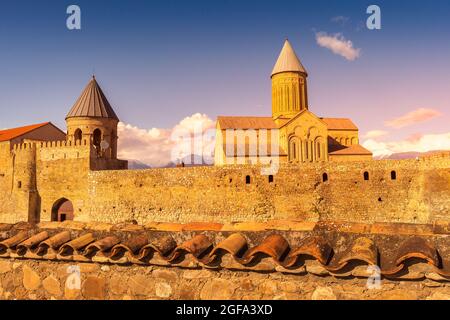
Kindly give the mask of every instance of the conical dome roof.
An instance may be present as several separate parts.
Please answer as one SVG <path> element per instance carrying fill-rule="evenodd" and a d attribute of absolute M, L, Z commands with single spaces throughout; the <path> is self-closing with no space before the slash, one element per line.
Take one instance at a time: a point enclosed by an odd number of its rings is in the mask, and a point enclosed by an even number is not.
<path fill-rule="evenodd" d="M 66 119 L 76 117 L 87 117 L 108 118 L 112 119 L 119 120 L 113 109 L 107 99 L 97 82 L 94 75 L 93 77 L 66 117 Z"/>
<path fill-rule="evenodd" d="M 278 73 L 285 72 L 301 72 L 307 74 L 305 69 L 296 54 L 289 41 L 286 40 L 277 61 L 272 72 L 272 76 Z"/>

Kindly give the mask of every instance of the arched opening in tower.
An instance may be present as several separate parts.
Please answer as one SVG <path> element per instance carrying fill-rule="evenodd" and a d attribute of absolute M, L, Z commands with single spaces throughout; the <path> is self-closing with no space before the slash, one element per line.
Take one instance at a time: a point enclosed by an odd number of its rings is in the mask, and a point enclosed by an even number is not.
<path fill-rule="evenodd" d="M 98 156 L 102 155 L 101 154 L 101 149 L 102 133 L 100 129 L 95 129 L 93 133 L 93 145 L 95 146 L 97 153 Z"/>
<path fill-rule="evenodd" d="M 80 141 L 82 140 L 82 131 L 80 129 L 76 129 L 75 134 L 74 132 L 74 137 L 75 141 L 79 142 Z"/>
<path fill-rule="evenodd" d="M 54 221 L 62 222 L 68 220 L 74 220 L 74 210 L 73 205 L 71 201 L 65 198 L 62 198 L 57 201 L 54 204 L 52 208 L 51 216 L 51 220 Z"/>

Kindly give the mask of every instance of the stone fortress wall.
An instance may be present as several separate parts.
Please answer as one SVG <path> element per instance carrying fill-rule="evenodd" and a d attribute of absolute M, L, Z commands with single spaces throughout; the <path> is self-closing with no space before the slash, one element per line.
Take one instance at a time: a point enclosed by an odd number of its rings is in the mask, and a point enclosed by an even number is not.
<path fill-rule="evenodd" d="M 392 160 L 342 163 L 324 163 L 300 165 L 282 164 L 278 173 L 271 177 L 262 175 L 260 166 L 199 167 L 139 170 L 107 170 L 112 164 L 92 157 L 92 146 L 83 141 L 78 145 L 71 145 L 67 142 L 27 143 L 14 147 L 12 152 L 7 144 L 0 145 L 0 206 L 1 222 L 13 223 L 20 221 L 52 221 L 52 210 L 59 201 L 66 198 L 73 203 L 75 220 L 116 223 L 133 220 L 141 224 L 153 221 L 168 222 L 216 222 L 286 220 L 314 221 L 327 220 L 362 222 L 378 222 L 433 223 L 437 221 L 449 221 L 450 196 L 450 154 L 426 158 L 396 161 Z"/>

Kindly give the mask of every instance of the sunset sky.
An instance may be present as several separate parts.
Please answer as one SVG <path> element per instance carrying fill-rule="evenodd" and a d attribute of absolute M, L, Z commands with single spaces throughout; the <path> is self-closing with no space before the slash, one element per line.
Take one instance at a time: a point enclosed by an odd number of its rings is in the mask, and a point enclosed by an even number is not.
<path fill-rule="evenodd" d="M 199 121 L 213 127 L 217 115 L 248 115 L 267 116 L 271 114 L 271 91 L 270 74 L 285 38 L 289 39 L 309 74 L 308 82 L 310 110 L 319 116 L 351 118 L 359 126 L 361 143 L 377 155 L 405 151 L 426 151 L 430 149 L 450 149 L 450 0 L 427 1 L 260 1 L 225 0 L 191 1 L 94 0 L 84 1 L 45 0 L 41 1 L 2 1 L 0 8 L 0 129 L 48 121 L 65 130 L 64 117 L 94 73 L 121 120 L 121 140 L 122 156 L 139 159 L 152 164 L 167 161 L 160 156 L 171 146 L 167 140 L 173 128 Z M 71 31 L 66 28 L 66 8 L 73 3 L 79 5 L 82 12 L 82 30 Z M 366 29 L 366 8 L 371 4 L 380 5 L 382 15 L 382 30 Z"/>

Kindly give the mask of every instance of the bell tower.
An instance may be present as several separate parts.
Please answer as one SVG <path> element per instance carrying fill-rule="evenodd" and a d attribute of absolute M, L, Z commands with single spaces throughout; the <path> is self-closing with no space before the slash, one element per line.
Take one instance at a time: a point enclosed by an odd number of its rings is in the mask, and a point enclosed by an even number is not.
<path fill-rule="evenodd" d="M 272 116 L 275 121 L 282 121 L 291 118 L 303 110 L 308 108 L 307 85 L 307 73 L 305 69 L 296 54 L 287 38 L 271 74 L 272 86 Z"/>
<path fill-rule="evenodd" d="M 67 140 L 72 142 L 73 145 L 78 144 L 90 143 L 94 146 L 97 158 L 113 159 L 117 159 L 117 127 L 119 119 L 111 106 L 96 80 L 94 75 L 86 87 L 83 92 L 66 117 L 67 129 Z"/>

